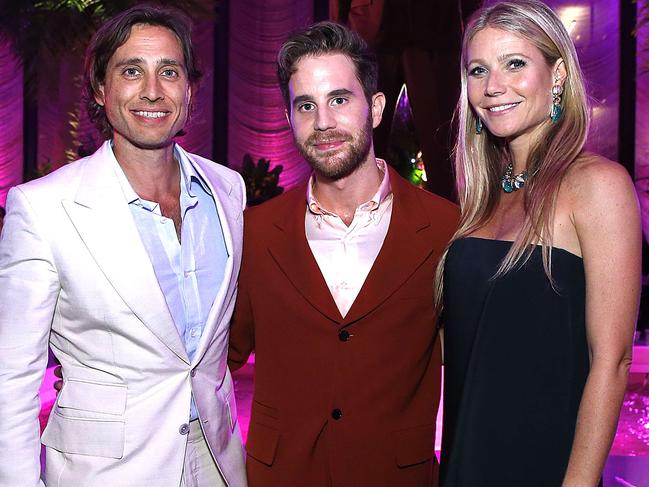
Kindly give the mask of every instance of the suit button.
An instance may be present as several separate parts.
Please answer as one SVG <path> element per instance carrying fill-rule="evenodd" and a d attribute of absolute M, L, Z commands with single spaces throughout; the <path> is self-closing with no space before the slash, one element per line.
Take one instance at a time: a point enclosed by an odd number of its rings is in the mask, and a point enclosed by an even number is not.
<path fill-rule="evenodd" d="M 351 336 L 349 332 L 346 330 L 341 330 L 338 335 L 338 337 L 340 341 L 345 342 L 349 340 Z"/>
<path fill-rule="evenodd" d="M 343 414 L 341 410 L 337 408 L 332 411 L 331 415 L 334 420 L 339 420 L 341 419 Z"/>
<path fill-rule="evenodd" d="M 189 433 L 190 429 L 189 425 L 185 423 L 186 424 L 182 424 L 179 429 L 179 433 L 182 435 L 186 435 Z"/>
<path fill-rule="evenodd" d="M 190 373 L 191 378 L 192 377 L 195 377 L 196 373 L 196 370 L 194 369 L 192 369 Z"/>

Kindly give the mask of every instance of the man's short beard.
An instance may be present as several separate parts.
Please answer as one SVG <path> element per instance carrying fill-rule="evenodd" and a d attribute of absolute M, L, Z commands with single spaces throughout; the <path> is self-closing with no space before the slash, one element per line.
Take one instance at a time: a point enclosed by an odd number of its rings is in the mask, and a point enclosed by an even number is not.
<path fill-rule="evenodd" d="M 344 139 L 348 141 L 352 139 L 351 135 L 333 130 L 329 132 L 318 132 L 313 134 L 303 143 L 295 142 L 299 152 L 317 174 L 331 180 L 339 180 L 352 174 L 366 159 L 372 144 L 373 124 L 372 116 L 370 111 L 363 127 L 356 134 L 356 140 L 351 142 L 346 153 L 339 153 L 327 158 L 318 158 L 312 153 L 314 144 L 323 141 L 336 139 L 337 140 Z"/>

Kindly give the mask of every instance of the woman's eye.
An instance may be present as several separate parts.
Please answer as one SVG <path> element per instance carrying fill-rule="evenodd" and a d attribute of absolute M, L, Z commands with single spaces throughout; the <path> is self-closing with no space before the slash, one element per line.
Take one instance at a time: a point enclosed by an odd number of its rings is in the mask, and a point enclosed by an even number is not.
<path fill-rule="evenodd" d="M 469 76 L 479 77 L 480 76 L 485 75 L 487 71 L 484 67 L 480 66 L 477 66 L 469 70 Z"/>
<path fill-rule="evenodd" d="M 522 68 L 526 66 L 527 63 L 524 60 L 520 59 L 513 59 L 509 61 L 508 66 L 512 69 L 517 70 Z"/>

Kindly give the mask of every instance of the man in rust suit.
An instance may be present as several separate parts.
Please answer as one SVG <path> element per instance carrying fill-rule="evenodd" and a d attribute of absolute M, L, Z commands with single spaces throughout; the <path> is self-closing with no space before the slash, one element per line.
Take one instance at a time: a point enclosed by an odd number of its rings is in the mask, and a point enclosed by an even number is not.
<path fill-rule="evenodd" d="M 386 98 L 376 88 L 377 68 L 375 58 L 361 38 L 343 26 L 325 21 L 293 35 L 281 48 L 278 58 L 278 77 L 286 104 L 286 115 L 299 150 L 314 169 L 310 180 L 265 204 L 245 212 L 243 264 L 239 284 L 239 295 L 231 328 L 229 361 L 232 368 L 241 367 L 255 349 L 255 389 L 247 447 L 249 487 L 416 487 L 437 485 L 437 464 L 434 453 L 435 421 L 439 398 L 441 354 L 433 309 L 434 268 L 455 228 L 458 214 L 454 205 L 403 180 L 383 161 L 374 156 L 372 133 L 381 120 Z"/>

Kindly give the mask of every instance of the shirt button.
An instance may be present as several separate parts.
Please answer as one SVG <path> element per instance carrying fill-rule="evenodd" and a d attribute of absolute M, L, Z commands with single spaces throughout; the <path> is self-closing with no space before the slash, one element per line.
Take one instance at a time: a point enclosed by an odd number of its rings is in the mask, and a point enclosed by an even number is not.
<path fill-rule="evenodd" d="M 339 420 L 341 419 L 343 414 L 341 410 L 337 408 L 332 411 L 331 415 L 334 420 Z"/>
<path fill-rule="evenodd" d="M 186 424 L 182 424 L 179 429 L 179 433 L 182 435 L 186 435 L 188 434 L 190 430 L 190 426 L 189 425 L 185 423 Z"/>
<path fill-rule="evenodd" d="M 196 373 L 196 370 L 194 369 L 193 368 L 190 372 L 190 376 L 193 377 L 195 377 Z"/>
<path fill-rule="evenodd" d="M 340 341 L 345 342 L 349 340 L 351 336 L 349 332 L 346 330 L 341 330 L 338 335 L 338 337 Z"/>

